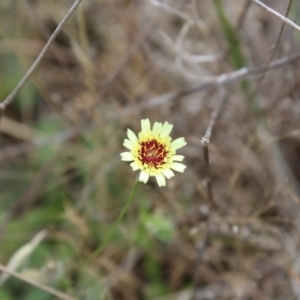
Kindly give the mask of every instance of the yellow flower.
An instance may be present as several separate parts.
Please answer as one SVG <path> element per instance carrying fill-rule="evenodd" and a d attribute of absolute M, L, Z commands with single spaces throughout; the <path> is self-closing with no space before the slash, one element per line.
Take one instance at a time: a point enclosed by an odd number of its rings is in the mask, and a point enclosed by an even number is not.
<path fill-rule="evenodd" d="M 131 151 L 121 153 L 121 160 L 126 161 L 133 161 L 130 165 L 134 171 L 140 170 L 139 181 L 146 183 L 150 176 L 155 176 L 159 186 L 166 186 L 166 178 L 169 179 L 175 175 L 171 169 L 183 173 L 186 167 L 184 164 L 177 162 L 183 160 L 184 156 L 180 155 L 176 155 L 176 150 L 186 145 L 186 142 L 184 138 L 179 138 L 173 141 L 169 134 L 174 126 L 166 122 L 163 124 L 155 121 L 152 131 L 149 119 L 143 119 L 141 122 L 141 130 L 137 137 L 135 133 L 129 129 L 127 129 L 127 133 L 128 139 L 125 139 L 123 145 Z"/>

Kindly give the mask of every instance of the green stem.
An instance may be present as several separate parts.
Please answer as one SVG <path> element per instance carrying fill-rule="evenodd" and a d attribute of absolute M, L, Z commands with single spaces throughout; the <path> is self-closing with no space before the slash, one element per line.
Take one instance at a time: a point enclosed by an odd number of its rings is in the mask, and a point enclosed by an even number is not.
<path fill-rule="evenodd" d="M 134 199 L 139 183 L 139 181 L 136 181 L 134 186 L 125 204 L 125 205 L 120 213 L 117 218 L 107 235 L 105 237 L 103 241 L 99 246 L 92 254 L 90 258 L 93 259 L 94 259 L 104 250 L 111 238 L 118 226 L 127 212 L 131 205 Z"/>

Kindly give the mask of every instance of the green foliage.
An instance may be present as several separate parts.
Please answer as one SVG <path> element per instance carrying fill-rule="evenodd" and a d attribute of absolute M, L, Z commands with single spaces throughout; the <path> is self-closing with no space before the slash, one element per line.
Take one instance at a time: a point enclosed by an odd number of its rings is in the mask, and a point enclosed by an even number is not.
<path fill-rule="evenodd" d="M 30 289 L 26 294 L 22 296 L 22 299 L 27 300 L 39 299 L 40 300 L 49 300 L 53 298 L 50 294 L 37 288 L 32 288 L 34 289 Z"/>
<path fill-rule="evenodd" d="M 149 235 L 149 236 L 162 242 L 167 243 L 171 241 L 174 235 L 174 224 L 172 220 L 167 218 L 166 216 L 159 215 L 155 215 L 151 213 L 145 213 L 140 216 L 141 220 L 141 224 L 145 229 Z"/>
<path fill-rule="evenodd" d="M 150 283 L 147 288 L 147 295 L 148 299 L 153 299 L 153 298 L 162 296 L 167 293 L 167 289 L 163 282 L 164 280 L 163 270 L 161 264 L 158 260 L 151 256 L 151 254 L 147 257 L 146 264 L 146 272 L 148 279 Z"/>
<path fill-rule="evenodd" d="M 14 298 L 10 296 L 10 294 L 5 289 L 1 289 L 0 287 L 0 299 L 5 300 L 13 300 Z"/>
<path fill-rule="evenodd" d="M 222 0 L 214 0 L 214 1 L 224 34 L 227 41 L 229 55 L 235 69 L 241 69 L 247 65 L 245 56 L 244 56 L 238 31 L 234 28 L 226 14 L 226 13 Z M 257 98 L 254 93 L 251 85 L 249 81 L 243 80 L 241 83 L 241 87 L 244 93 L 246 99 L 250 107 L 255 114 L 259 113 L 258 112 L 258 105 Z"/>
<path fill-rule="evenodd" d="M 214 0 L 215 5 L 217 9 L 217 11 L 223 30 L 225 37 L 226 37 L 229 49 L 229 54 L 231 58 L 236 69 L 239 69 L 245 66 L 246 64 L 245 58 L 242 52 L 240 40 L 237 32 L 232 25 L 229 20 L 227 16 L 224 8 L 223 3 L 221 0 Z"/>

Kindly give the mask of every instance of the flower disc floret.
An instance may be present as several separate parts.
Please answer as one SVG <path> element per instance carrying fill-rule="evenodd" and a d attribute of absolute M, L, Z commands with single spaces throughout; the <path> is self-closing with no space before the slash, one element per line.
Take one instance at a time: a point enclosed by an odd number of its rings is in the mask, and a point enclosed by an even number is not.
<path fill-rule="evenodd" d="M 177 162 L 183 160 L 184 156 L 180 155 L 176 155 L 176 150 L 186 145 L 186 142 L 184 138 L 179 138 L 173 141 L 169 134 L 174 126 L 166 121 L 164 124 L 156 122 L 151 130 L 151 125 L 149 119 L 140 120 L 142 129 L 137 137 L 134 132 L 129 129 L 127 131 L 128 139 L 125 139 L 123 145 L 131 151 L 121 153 L 121 159 L 124 161 L 131 161 L 130 165 L 134 171 L 140 170 L 139 181 L 146 183 L 150 176 L 155 176 L 159 186 L 166 186 L 166 178 L 169 179 L 174 176 L 172 169 L 178 172 L 184 172 L 186 167 L 184 164 Z"/>

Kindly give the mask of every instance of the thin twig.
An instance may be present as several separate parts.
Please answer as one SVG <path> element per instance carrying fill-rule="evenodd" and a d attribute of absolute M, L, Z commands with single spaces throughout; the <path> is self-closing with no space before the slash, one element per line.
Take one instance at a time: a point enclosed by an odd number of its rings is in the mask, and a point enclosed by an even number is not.
<path fill-rule="evenodd" d="M 6 97 L 4 101 L 0 103 L 0 118 L 6 108 L 14 99 L 17 94 L 32 74 L 46 53 L 54 39 L 55 39 L 68 19 L 69 19 L 76 9 L 81 2 L 83 0 L 76 0 L 72 7 L 70 9 L 56 28 L 44 47 L 32 65 L 26 73 L 22 79 L 10 94 Z"/>
<path fill-rule="evenodd" d="M 241 29 L 243 25 L 245 20 L 246 20 L 246 16 L 249 10 L 251 2 L 251 0 L 247 0 L 247 1 L 244 6 L 242 12 L 239 17 L 237 22 L 236 29 L 239 30 Z"/>
<path fill-rule="evenodd" d="M 200 240 L 197 244 L 196 249 L 198 253 L 198 257 L 195 263 L 195 272 L 193 285 L 194 287 L 191 299 L 194 300 L 198 299 L 196 293 L 197 295 L 197 288 L 195 287 L 199 286 L 199 271 L 201 264 L 203 264 L 204 258 L 203 260 L 204 255 L 202 254 L 206 253 L 204 251 L 207 245 L 209 238 L 210 233 L 209 230 L 209 222 L 207 219 L 205 226 L 204 231 L 203 229 L 203 234 Z M 210 213 L 209 215 L 209 220 L 210 218 Z"/>
<path fill-rule="evenodd" d="M 271 8 L 260 1 L 258 0 L 252 0 L 252 1 L 260 6 L 266 10 L 280 19 L 284 22 L 291 26 L 295 29 L 299 31 L 300 31 L 300 26 L 299 26 L 295 23 L 289 19 L 277 12 Z"/>
<path fill-rule="evenodd" d="M 212 135 L 213 130 L 217 120 L 220 114 L 221 110 L 228 98 L 228 95 L 224 89 L 221 96 L 213 110 L 211 114 L 209 122 L 204 135 L 201 140 L 202 145 L 203 147 L 203 151 L 204 159 L 206 167 L 206 178 L 207 194 L 210 204 L 211 208 L 216 210 L 217 206 L 213 195 L 211 175 L 210 170 L 209 147 L 210 139 Z M 211 213 L 209 213 L 207 219 L 205 227 L 202 238 L 200 240 L 197 244 L 197 251 L 199 254 L 198 259 L 196 263 L 196 274 L 194 280 L 194 286 L 197 286 L 197 271 L 203 260 L 203 254 L 206 246 L 209 239 L 210 233 L 210 221 L 212 217 Z M 192 299 L 196 299 L 196 289 L 194 289 Z"/>
<path fill-rule="evenodd" d="M 270 56 L 266 65 L 266 67 L 268 67 L 270 63 L 273 59 L 277 49 L 280 41 L 282 37 L 283 32 L 285 25 L 285 23 L 282 23 L 282 25 L 280 29 L 279 35 L 275 43 L 275 46 Z M 260 79 L 258 80 L 258 84 L 254 92 L 253 91 L 253 95 L 255 95 L 262 85 L 263 82 L 265 78 L 265 76 L 268 70 L 266 69 L 262 74 Z M 287 17 L 291 8 L 292 2 L 292 0 L 290 0 L 288 5 L 286 13 L 286 17 Z"/>
<path fill-rule="evenodd" d="M 213 89 L 233 83 L 239 82 L 247 78 L 252 78 L 251 76 L 255 77 L 263 72 L 269 71 L 297 61 L 300 59 L 300 54 L 292 57 L 287 57 L 281 58 L 277 60 L 272 61 L 268 66 L 260 66 L 250 69 L 246 67 L 240 69 L 229 73 L 225 73 L 218 76 L 206 83 L 198 84 L 191 85 L 185 88 L 169 92 L 162 95 L 156 96 L 149 99 L 146 103 L 141 105 L 145 108 L 150 107 L 160 106 L 180 97 L 184 97 L 201 91 L 205 91 Z"/>
<path fill-rule="evenodd" d="M 210 120 L 208 125 L 204 136 L 202 137 L 201 141 L 203 148 L 203 150 L 204 158 L 206 166 L 206 179 L 208 198 L 210 202 L 211 206 L 211 207 L 216 208 L 215 200 L 214 200 L 212 188 L 212 184 L 210 170 L 209 148 L 210 139 L 216 122 L 221 110 L 221 108 L 224 104 L 228 97 L 227 92 L 221 96 L 211 115 Z"/>
<path fill-rule="evenodd" d="M 221 110 L 223 106 L 228 98 L 227 94 L 224 90 L 222 96 L 218 100 L 217 104 L 211 114 L 209 122 L 204 135 L 201 140 L 203 148 L 203 152 L 206 169 L 206 178 L 207 196 L 209 200 L 211 208 L 216 210 L 217 206 L 213 195 L 212 184 L 210 169 L 209 146 L 211 136 L 215 125 Z M 200 240 L 197 244 L 197 251 L 199 254 L 198 259 L 196 263 L 197 268 L 196 269 L 196 274 L 199 267 L 203 260 L 203 253 L 208 241 L 210 233 L 209 230 L 211 217 L 211 213 L 209 213 L 203 234 L 202 238 Z M 194 279 L 194 285 L 197 286 L 197 279 L 198 281 L 197 274 Z M 196 299 L 196 288 L 193 294 L 192 299 Z"/>
<path fill-rule="evenodd" d="M 68 300 L 76 300 L 76 298 L 74 298 L 66 294 L 56 290 L 50 287 L 34 281 L 28 278 L 21 275 L 16 272 L 10 270 L 4 266 L 0 264 L 0 271 L 4 272 L 8 274 L 25 282 L 42 290 L 59 298 L 59 299 Z"/>

